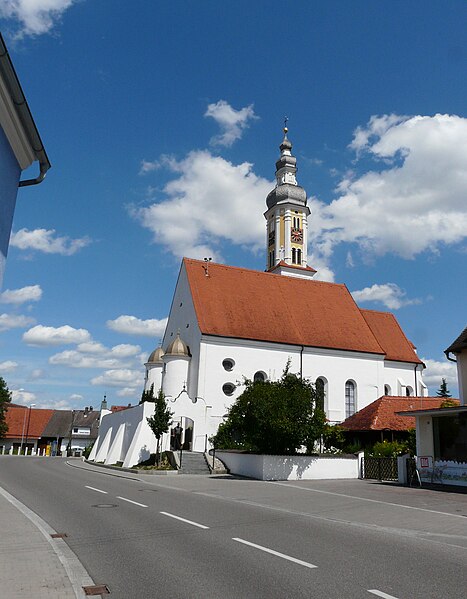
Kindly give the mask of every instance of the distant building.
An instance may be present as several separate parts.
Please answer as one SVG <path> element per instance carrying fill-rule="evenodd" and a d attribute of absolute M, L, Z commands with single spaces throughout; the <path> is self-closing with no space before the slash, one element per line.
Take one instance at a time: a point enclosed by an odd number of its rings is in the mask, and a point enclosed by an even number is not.
<path fill-rule="evenodd" d="M 266 273 L 185 258 L 182 263 L 162 344 L 152 352 L 146 364 L 145 390 L 163 391 L 174 414 L 172 429 L 163 439 L 162 449 L 183 447 L 187 451 L 203 451 L 237 397 L 242 393 L 244 377 L 257 381 L 278 380 L 289 362 L 291 371 L 315 383 L 321 392 L 323 408 L 330 422 L 339 423 L 383 395 L 411 396 L 428 394 L 422 378 L 424 366 L 392 313 L 360 310 L 345 285 L 313 280 L 316 271 L 307 262 L 307 220 L 310 213 L 305 191 L 296 181 L 296 161 L 285 129 L 279 159 L 276 163 L 276 187 L 267 195 L 266 226 Z M 155 440 L 145 420 L 152 410 L 151 403 L 102 418 L 99 437 L 91 456 L 107 463 L 122 461 L 125 466 L 132 466 L 155 449 Z"/>
<path fill-rule="evenodd" d="M 59 410 L 30 408 L 16 405 L 9 405 L 6 414 L 6 421 L 8 428 L 5 438 L 0 439 L 0 453 L 6 454 L 24 452 L 27 448 L 28 454 L 36 454 L 65 455 L 69 453 L 76 455 L 82 455 L 84 449 L 93 444 L 98 434 L 100 412 L 88 407 L 82 410 Z"/>
<path fill-rule="evenodd" d="M 3 39 L 0 33 L 0 288 L 2 283 L 16 201 L 18 187 L 30 186 L 40 183 L 44 178 L 47 171 L 51 166 L 44 148 Z M 20 180 L 21 172 L 31 166 L 36 160 L 39 164 L 39 175 L 32 179 Z"/>

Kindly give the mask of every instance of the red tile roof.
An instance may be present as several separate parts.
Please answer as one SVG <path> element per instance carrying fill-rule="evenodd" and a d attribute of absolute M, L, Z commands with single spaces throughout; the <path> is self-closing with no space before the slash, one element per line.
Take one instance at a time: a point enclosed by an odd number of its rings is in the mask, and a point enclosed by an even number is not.
<path fill-rule="evenodd" d="M 416 397 L 382 396 L 344 421 L 341 426 L 348 430 L 359 431 L 377 431 L 382 430 L 405 431 L 411 428 L 415 428 L 415 417 L 404 416 L 397 414 L 397 412 L 439 408 L 444 398 L 436 397 Z"/>
<path fill-rule="evenodd" d="M 129 404 L 125 406 L 111 406 L 110 411 L 113 413 L 121 411 L 134 407 Z"/>
<path fill-rule="evenodd" d="M 41 437 L 44 429 L 55 411 L 51 409 L 39 409 L 13 406 L 9 405 L 6 414 L 6 421 L 8 428 L 5 438 L 10 439 L 15 438 L 20 438 L 28 432 L 28 439 L 37 439 Z M 30 411 L 30 417 L 28 413 Z M 28 426 L 29 419 L 29 428 Z"/>
<path fill-rule="evenodd" d="M 392 313 L 362 309 L 361 312 L 371 330 L 386 354 L 386 360 L 408 362 L 423 364 L 415 352 L 415 347 L 406 337 L 395 317 Z"/>
<path fill-rule="evenodd" d="M 370 326 L 345 285 L 308 280 L 217 264 L 210 263 L 206 277 L 205 262 L 185 258 L 183 262 L 191 291 L 199 327 L 203 334 L 233 338 L 257 340 L 319 348 L 339 349 L 384 355 L 387 350 L 392 359 L 419 363 L 418 359 L 394 317 L 389 313 L 387 318 L 367 318 L 372 322 Z M 404 346 L 397 348 L 397 341 Z"/>

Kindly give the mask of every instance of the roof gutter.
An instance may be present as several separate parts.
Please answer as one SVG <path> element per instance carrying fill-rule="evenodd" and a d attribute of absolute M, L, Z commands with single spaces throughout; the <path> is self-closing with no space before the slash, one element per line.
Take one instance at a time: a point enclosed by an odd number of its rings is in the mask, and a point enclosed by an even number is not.
<path fill-rule="evenodd" d="M 0 73 L 5 83 L 16 111 L 19 120 L 34 154 L 39 163 L 40 173 L 36 178 L 19 181 L 18 187 L 22 187 L 36 185 L 42 182 L 51 166 L 30 110 L 23 92 L 20 83 L 4 42 L 3 38 L 0 33 Z"/>
<path fill-rule="evenodd" d="M 450 357 L 450 351 L 447 350 L 443 353 L 445 353 L 447 359 L 452 362 L 457 363 L 457 360 L 454 358 Z"/>

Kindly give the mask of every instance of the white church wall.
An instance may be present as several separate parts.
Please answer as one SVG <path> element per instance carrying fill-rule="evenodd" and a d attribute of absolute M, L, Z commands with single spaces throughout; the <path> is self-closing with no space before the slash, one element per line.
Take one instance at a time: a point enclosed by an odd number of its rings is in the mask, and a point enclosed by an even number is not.
<path fill-rule="evenodd" d="M 422 366 L 408 363 L 393 361 L 385 361 L 384 370 L 384 384 L 390 386 L 391 391 L 391 395 L 398 396 L 407 396 L 407 389 L 413 395 L 417 395 L 426 396 L 428 392 L 427 388 L 422 379 Z M 418 369 L 415 376 L 415 368 Z"/>
<path fill-rule="evenodd" d="M 197 395 L 199 365 L 199 357 L 201 334 L 199 329 L 187 278 L 186 271 L 184 264 L 182 264 L 174 295 L 166 329 L 163 340 L 162 346 L 165 351 L 170 343 L 174 340 L 178 331 L 180 331 L 180 337 L 189 347 L 191 355 L 190 366 L 188 371 L 187 390 L 191 398 Z M 184 379 L 179 382 L 179 388 L 175 395 L 182 391 Z"/>
<path fill-rule="evenodd" d="M 125 467 L 130 467 L 148 458 L 150 454 L 155 452 L 156 446 L 156 440 L 147 422 L 146 418 L 152 415 L 154 410 L 154 404 L 146 402 L 135 407 L 106 415 L 101 421 L 98 438 L 96 442 L 96 450 L 94 454 L 94 461 L 100 462 L 102 461 L 108 464 L 123 461 Z"/>
<path fill-rule="evenodd" d="M 155 364 L 146 364 L 146 378 L 144 388 L 145 391 L 149 391 L 152 385 L 154 385 L 154 395 L 158 393 L 162 386 L 162 376 L 163 364 L 153 363 Z"/>

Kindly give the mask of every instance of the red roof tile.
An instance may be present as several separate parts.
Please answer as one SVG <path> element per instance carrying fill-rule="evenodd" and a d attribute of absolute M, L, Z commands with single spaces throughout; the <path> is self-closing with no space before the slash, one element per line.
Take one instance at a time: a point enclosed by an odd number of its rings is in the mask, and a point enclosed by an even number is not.
<path fill-rule="evenodd" d="M 409 362 L 422 364 L 415 351 L 415 347 L 406 337 L 395 317 L 392 313 L 369 310 L 360 310 L 363 316 L 386 355 L 386 360 L 393 361 Z"/>
<path fill-rule="evenodd" d="M 6 421 L 8 428 L 5 438 L 20 438 L 28 432 L 28 439 L 37 439 L 41 437 L 44 429 L 55 411 L 51 409 L 39 409 L 13 406 L 9 405 L 6 414 Z"/>
<path fill-rule="evenodd" d="M 199 326 L 202 333 L 216 336 L 265 341 L 311 347 L 348 350 L 384 355 L 385 351 L 378 339 L 383 339 L 392 359 L 414 362 L 420 362 L 392 314 L 383 320 L 368 318 L 371 322 L 378 320 L 376 336 L 345 285 L 297 278 L 211 263 L 206 277 L 205 262 L 185 258 L 183 263 L 186 270 Z M 402 349 L 397 348 L 397 341 L 404 345 Z"/>
<path fill-rule="evenodd" d="M 382 396 L 344 421 L 341 426 L 348 430 L 359 431 L 382 430 L 405 431 L 411 428 L 415 428 L 415 417 L 404 416 L 397 414 L 397 412 L 439 408 L 444 398 L 436 397 L 416 397 Z"/>

